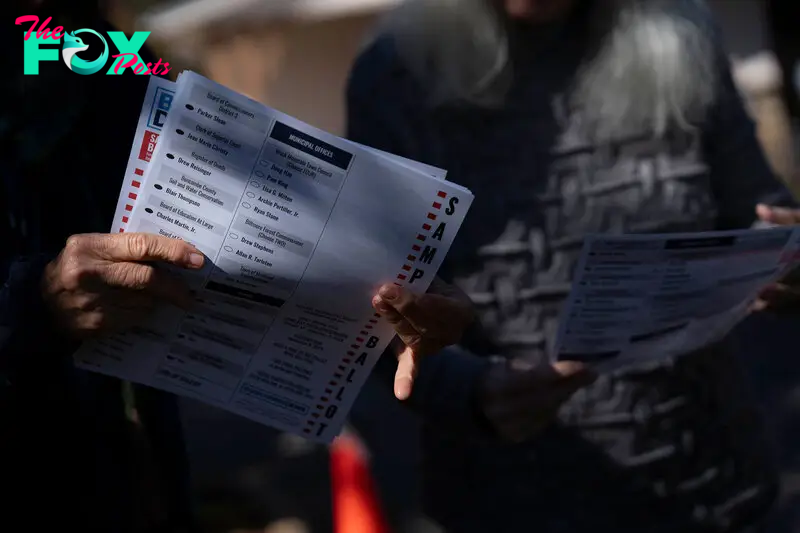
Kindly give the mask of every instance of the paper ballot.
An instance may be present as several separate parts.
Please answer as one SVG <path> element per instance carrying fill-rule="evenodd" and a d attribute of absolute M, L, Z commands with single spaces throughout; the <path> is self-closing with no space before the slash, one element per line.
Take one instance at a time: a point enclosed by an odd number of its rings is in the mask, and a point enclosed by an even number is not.
<path fill-rule="evenodd" d="M 187 313 L 171 308 L 162 308 L 140 329 L 84 345 L 74 357 L 80 367 L 198 399 L 268 425 L 327 443 L 339 433 L 349 410 L 373 366 L 394 336 L 393 329 L 373 309 L 370 301 L 380 285 L 390 282 L 423 293 L 437 272 L 473 200 L 470 191 L 443 180 L 446 172 L 370 149 L 320 131 L 191 72 L 184 72 L 175 85 L 152 82 L 141 117 L 158 108 L 158 91 L 173 90 L 159 133 L 143 118 L 134 145 L 127 180 L 137 182 L 134 193 L 123 186 L 119 217 L 111 231 L 145 232 L 182 239 L 195 245 L 208 259 L 201 272 L 177 271 L 196 292 L 195 306 Z M 149 130 L 158 135 L 146 161 L 140 158 Z"/>
<path fill-rule="evenodd" d="M 141 190 L 141 185 L 156 147 L 160 135 L 165 124 L 174 94 L 174 83 L 167 79 L 151 76 L 140 116 L 123 183 L 114 216 L 111 232 L 116 233 L 126 228 L 136 201 Z"/>
<path fill-rule="evenodd" d="M 785 275 L 800 263 L 800 227 L 685 234 L 650 235 L 593 236 L 586 239 L 576 271 L 573 286 L 560 327 L 555 359 L 587 362 L 602 371 L 612 371 L 620 368 L 688 354 L 723 339 L 748 313 L 748 309 L 763 288 Z"/>

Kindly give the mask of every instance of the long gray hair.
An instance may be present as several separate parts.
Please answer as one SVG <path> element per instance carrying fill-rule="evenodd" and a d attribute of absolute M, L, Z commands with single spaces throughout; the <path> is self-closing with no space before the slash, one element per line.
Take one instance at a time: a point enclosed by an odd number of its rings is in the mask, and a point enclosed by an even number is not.
<path fill-rule="evenodd" d="M 573 81 L 568 102 L 581 109 L 584 122 L 597 137 L 612 137 L 627 133 L 648 131 L 659 137 L 671 126 L 688 129 L 701 118 L 716 96 L 715 41 L 710 27 L 708 10 L 701 0 L 576 0 L 593 2 L 588 20 L 593 40 Z M 492 0 L 407 0 L 385 20 L 381 32 L 390 34 L 411 71 L 418 75 L 434 101 L 468 100 L 480 105 L 500 103 L 512 77 L 507 24 Z"/>

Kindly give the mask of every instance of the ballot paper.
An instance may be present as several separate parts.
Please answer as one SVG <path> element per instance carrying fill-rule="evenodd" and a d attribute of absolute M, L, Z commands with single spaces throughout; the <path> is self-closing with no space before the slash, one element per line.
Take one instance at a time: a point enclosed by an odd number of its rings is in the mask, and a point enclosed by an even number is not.
<path fill-rule="evenodd" d="M 127 226 L 136 201 L 141 190 L 141 185 L 156 147 L 160 135 L 166 121 L 174 94 L 174 82 L 151 75 L 143 104 L 128 163 L 111 228 L 111 233 L 123 232 Z"/>
<path fill-rule="evenodd" d="M 121 199 L 132 207 L 118 231 L 151 233 L 182 239 L 195 245 L 208 259 L 202 271 L 168 270 L 182 277 L 196 293 L 196 304 L 188 313 L 169 307 L 158 309 L 142 328 L 85 345 L 74 355 L 77 366 L 194 398 L 265 424 L 321 442 L 330 442 L 339 432 L 372 367 L 394 336 L 393 328 L 372 308 L 371 299 L 381 284 L 392 283 L 422 294 L 435 276 L 471 204 L 473 195 L 466 189 L 444 180 L 445 171 L 367 148 L 326 133 L 247 98 L 194 73 L 185 71 L 174 86 L 167 116 L 144 169 L 132 154 L 135 176 L 140 176 L 134 198 Z M 132 152 L 140 150 L 146 136 L 137 135 Z"/>
<path fill-rule="evenodd" d="M 745 317 L 761 289 L 788 273 L 800 263 L 800 227 L 686 234 L 591 236 L 586 239 L 576 270 L 573 286 L 560 327 L 554 359 L 585 362 L 604 372 L 686 355 L 721 340 Z"/>
<path fill-rule="evenodd" d="M 132 212 L 141 190 L 143 181 L 163 127 L 166 121 L 175 91 L 175 82 L 155 76 L 151 76 L 143 104 L 126 171 L 117 204 L 110 233 L 125 232 Z M 421 171 L 435 178 L 445 180 L 447 171 L 356 143 L 347 141 L 352 144 L 413 169 Z"/>

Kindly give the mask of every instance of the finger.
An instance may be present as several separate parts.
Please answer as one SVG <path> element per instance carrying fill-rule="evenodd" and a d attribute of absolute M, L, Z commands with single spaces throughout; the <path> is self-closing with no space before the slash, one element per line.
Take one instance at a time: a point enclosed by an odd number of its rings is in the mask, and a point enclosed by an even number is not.
<path fill-rule="evenodd" d="M 800 292 L 792 287 L 781 284 L 774 284 L 763 291 L 754 306 L 758 310 L 762 310 L 781 313 L 795 313 L 800 312 Z"/>
<path fill-rule="evenodd" d="M 419 349 L 423 339 L 422 334 L 401 314 L 386 302 L 385 302 L 381 296 L 377 295 L 373 298 L 373 305 L 375 309 L 379 311 L 384 319 L 393 326 L 394 330 L 405 345 L 414 349 Z"/>
<path fill-rule="evenodd" d="M 407 347 L 398 357 L 398 367 L 396 373 L 394 387 L 394 392 L 397 399 L 403 401 L 407 399 L 411 393 L 417 372 L 416 357 L 414 352 L 411 348 Z"/>
<path fill-rule="evenodd" d="M 393 323 L 400 322 L 403 318 L 395 309 L 382 299 L 379 295 L 375 295 L 372 300 L 373 308 L 385 318 L 388 322 Z"/>
<path fill-rule="evenodd" d="M 561 361 L 553 363 L 552 367 L 553 371 L 558 375 L 560 382 L 570 384 L 577 383 L 581 386 L 587 385 L 593 382 L 597 377 L 596 373 L 584 364 L 576 361 Z"/>
<path fill-rule="evenodd" d="M 101 271 L 101 280 L 111 287 L 126 289 L 133 291 L 146 291 L 149 295 L 182 308 L 187 309 L 192 304 L 192 294 L 184 281 L 154 266 L 127 262 L 116 262 L 107 264 Z"/>
<path fill-rule="evenodd" d="M 778 207 L 769 206 L 762 204 L 758 204 L 756 207 L 756 212 L 759 218 L 763 221 L 779 225 L 791 225 L 800 224 L 800 210 Z"/>
<path fill-rule="evenodd" d="M 204 256 L 194 246 L 179 239 L 168 238 L 163 236 L 143 233 L 123 233 L 121 234 L 95 234 L 72 237 L 70 245 L 94 252 L 96 256 L 107 261 L 122 262 L 151 262 L 160 261 L 170 263 L 180 267 L 197 269 L 202 267 L 204 263 Z"/>
<path fill-rule="evenodd" d="M 471 320 L 472 312 L 471 306 L 453 298 L 434 294 L 417 295 L 405 289 L 392 285 L 388 285 L 381 288 L 378 295 L 382 300 L 403 316 L 408 323 L 422 336 L 441 340 L 444 345 L 452 344 L 458 341 L 464 326 Z"/>
<path fill-rule="evenodd" d="M 113 333 L 125 331 L 140 323 L 148 316 L 148 312 L 145 308 L 129 309 L 98 307 L 94 310 L 76 315 L 69 328 L 73 335 L 80 340 L 85 340 Z"/>

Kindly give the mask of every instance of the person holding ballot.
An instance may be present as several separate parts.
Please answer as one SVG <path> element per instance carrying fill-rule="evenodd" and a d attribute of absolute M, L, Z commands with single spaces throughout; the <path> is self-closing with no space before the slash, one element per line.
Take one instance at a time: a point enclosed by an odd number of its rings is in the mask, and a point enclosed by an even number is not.
<path fill-rule="evenodd" d="M 0 233 L 0 481 L 4 493 L 0 521 L 7 530 L 26 524 L 45 530 L 56 528 L 111 533 L 168 531 L 173 533 L 192 529 L 186 482 L 187 470 L 175 400 L 170 395 L 140 386 L 126 396 L 121 381 L 75 369 L 70 356 L 82 341 L 129 329 L 158 306 L 191 307 L 193 299 L 185 286 L 165 273 L 161 265 L 198 270 L 207 259 L 186 242 L 148 234 L 107 234 L 149 77 L 131 74 L 82 76 L 72 72 L 59 61 L 41 62 L 39 75 L 23 75 L 23 28 L 5 21 L 3 70 L 9 78 L 3 85 L 3 108 L 0 129 L 3 151 Z M 396 388 L 407 396 L 417 360 L 456 340 L 472 315 L 470 303 L 457 291 L 441 283 L 430 294 L 419 296 L 402 295 L 402 306 L 388 297 L 381 300 L 409 347 L 402 349 Z M 17 14 L 35 14 L 67 28 L 109 29 L 93 1 L 83 0 L 70 2 L 40 1 L 11 2 Z M 152 61 L 148 49 L 138 51 L 144 62 Z"/>
<path fill-rule="evenodd" d="M 787 205 L 791 200 L 768 166 L 733 80 L 717 27 L 702 0 L 409 0 L 391 14 L 354 66 L 348 86 L 348 133 L 351 140 L 448 170 L 447 178 L 473 190 L 476 199 L 443 267 L 443 277 L 465 291 L 475 304 L 479 320 L 458 346 L 422 361 L 409 404 L 423 416 L 424 507 L 446 531 L 672 533 L 758 532 L 774 502 L 779 486 L 763 424 L 731 342 L 723 342 L 675 359 L 596 376 L 578 364 L 549 364 L 562 310 L 586 233 L 687 232 L 748 228 L 757 220 L 756 204 Z"/>

